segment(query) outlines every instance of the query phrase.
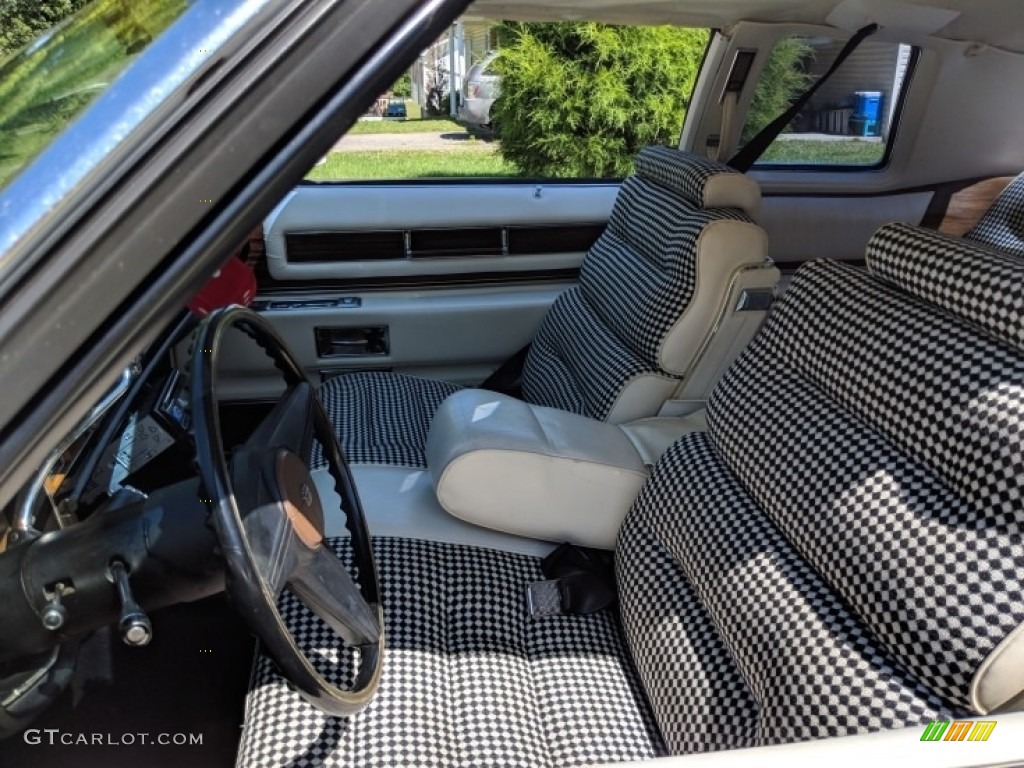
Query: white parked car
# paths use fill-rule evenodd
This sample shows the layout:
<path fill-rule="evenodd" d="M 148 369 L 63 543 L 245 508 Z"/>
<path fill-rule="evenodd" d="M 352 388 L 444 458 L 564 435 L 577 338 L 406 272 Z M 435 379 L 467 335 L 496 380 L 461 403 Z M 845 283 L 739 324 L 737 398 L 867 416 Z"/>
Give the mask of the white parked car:
<path fill-rule="evenodd" d="M 459 106 L 458 117 L 466 123 L 478 125 L 489 125 L 491 121 L 490 110 L 500 91 L 500 75 L 492 68 L 498 54 L 494 52 L 489 54 L 479 62 L 471 67 L 466 74 Z"/>

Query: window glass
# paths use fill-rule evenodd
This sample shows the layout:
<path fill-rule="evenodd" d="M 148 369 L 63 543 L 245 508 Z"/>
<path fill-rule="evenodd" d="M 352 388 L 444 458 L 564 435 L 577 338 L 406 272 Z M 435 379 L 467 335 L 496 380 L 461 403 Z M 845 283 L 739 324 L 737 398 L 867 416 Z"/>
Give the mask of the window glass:
<path fill-rule="evenodd" d="M 591 23 L 523 23 L 495 21 L 466 15 L 422 53 L 407 73 L 373 103 L 364 115 L 307 176 L 312 181 L 469 177 L 570 178 L 618 178 L 630 173 L 635 152 L 649 144 L 676 145 L 709 35 L 707 30 L 670 27 L 628 27 Z"/>
<path fill-rule="evenodd" d="M 897 109 L 913 58 L 912 46 L 875 41 L 867 39 L 855 50 L 768 148 L 757 165 L 825 165 L 873 167 L 882 163 L 898 117 Z M 828 37 L 789 36 L 780 40 L 773 49 L 759 80 L 741 137 L 741 146 L 791 105 L 792 101 L 829 69 L 846 42 Z"/>
<path fill-rule="evenodd" d="M 98 0 L 0 64 L 0 189 L 35 157 L 116 78 L 141 51 L 187 8 L 188 0 Z M 0 35 L 0 60 L 7 51 L 5 46 L 17 25 L 26 23 L 17 14 L 28 4 L 13 4 L 1 12 L 0 18 L 11 26 Z"/>

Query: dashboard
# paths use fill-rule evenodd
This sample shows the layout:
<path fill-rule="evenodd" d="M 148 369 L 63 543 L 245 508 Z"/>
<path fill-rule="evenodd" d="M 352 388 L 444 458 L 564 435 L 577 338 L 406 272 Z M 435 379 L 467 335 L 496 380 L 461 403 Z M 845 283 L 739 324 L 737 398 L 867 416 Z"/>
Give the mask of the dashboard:
<path fill-rule="evenodd" d="M 0 514 L 0 559 L 12 565 L 0 567 L 0 578 L 10 593 L 3 603 L 12 623 L 19 603 L 10 590 L 24 589 L 25 565 L 35 551 L 54 539 L 46 534 L 60 530 L 74 538 L 101 529 L 116 537 L 113 527 L 127 504 L 157 504 L 170 488 L 184 486 L 185 497 L 172 497 L 163 507 L 174 515 L 176 529 L 195 528 L 195 519 L 204 533 L 205 508 L 197 503 L 187 354 L 182 354 L 198 322 L 190 316 L 184 316 L 170 328 L 123 373 L 116 384 L 90 411 L 86 418 L 61 442 L 22 492 Z M 63 639 L 44 652 L 10 653 L 0 661 L 0 738 L 15 732 L 49 706 L 70 682 L 75 670 L 80 639 Z M 86 600 L 90 595 L 101 595 L 100 605 L 108 606 L 114 585 L 97 586 L 96 573 L 102 578 L 107 560 L 87 568 L 73 562 L 72 550 L 68 550 L 68 562 L 54 566 L 72 578 L 40 582 L 45 595 L 53 602 L 54 583 L 58 594 L 53 609 L 58 621 L 49 626 L 45 609 L 42 614 L 43 628 L 54 631 L 55 639 L 76 620 L 74 614 L 60 615 L 61 594 L 66 600 Z M 203 545 L 185 537 L 183 548 L 203 550 Z M 97 549 L 84 547 L 86 565 Z M 166 580 L 165 572 L 157 572 L 155 580 Z"/>
<path fill-rule="evenodd" d="M 112 494 L 123 488 L 150 485 L 144 472 L 159 457 L 181 459 L 183 453 L 192 454 L 191 422 L 187 378 L 179 369 L 171 368 L 164 376 L 156 398 L 143 396 L 129 411 L 125 424 L 119 428 L 120 434 L 103 449 L 96 469 L 82 490 L 81 501 L 86 504 L 94 503 L 103 493 Z M 161 479 L 168 476 L 161 460 Z"/>
<path fill-rule="evenodd" d="M 124 371 L 114 387 L 94 406 L 84 420 L 59 445 L 25 489 L 2 515 L 5 536 L 0 536 L 0 552 L 34 538 L 47 531 L 63 528 L 85 519 L 118 492 L 129 488 L 144 494 L 194 475 L 187 360 L 179 360 L 174 349 L 191 335 L 197 321 L 186 315 Z"/>

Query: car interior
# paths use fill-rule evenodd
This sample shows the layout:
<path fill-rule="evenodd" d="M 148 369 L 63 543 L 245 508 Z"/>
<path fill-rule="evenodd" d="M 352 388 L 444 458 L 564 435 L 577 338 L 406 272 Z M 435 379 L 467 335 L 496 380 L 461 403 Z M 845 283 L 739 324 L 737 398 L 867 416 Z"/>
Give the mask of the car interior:
<path fill-rule="evenodd" d="M 103 365 L 104 387 L 61 408 L 79 410 L 0 504 L 0 765 L 392 766 L 819 765 L 826 761 L 992 767 L 1024 762 L 1024 243 L 1024 101 L 1012 96 L 1024 76 L 1024 6 L 1005 1 L 786 0 L 480 0 L 421 8 L 435 33 L 461 18 L 691 27 L 712 30 L 675 143 L 641 148 L 625 178 L 459 178 L 311 181 L 278 169 L 271 204 L 228 211 L 244 237 L 208 241 L 216 263 L 121 365 Z M 748 124 L 773 53 L 796 38 L 819 53 L 797 100 L 771 124 Z M 0 298 L 17 239 L 4 239 L 28 174 L 0 192 Z M 804 153 L 828 143 L 865 154 L 829 161 Z M 55 321 L 36 346 L 52 357 L 67 330 Z M 5 358 L 0 321 L 0 359 L 14 382 L 31 366 Z M 390 67 L 410 67 L 420 49 L 390 51 Z M 203 734 L 199 742 L 146 742 L 154 734 Z M 313 159 L 339 136 L 305 148 Z"/>

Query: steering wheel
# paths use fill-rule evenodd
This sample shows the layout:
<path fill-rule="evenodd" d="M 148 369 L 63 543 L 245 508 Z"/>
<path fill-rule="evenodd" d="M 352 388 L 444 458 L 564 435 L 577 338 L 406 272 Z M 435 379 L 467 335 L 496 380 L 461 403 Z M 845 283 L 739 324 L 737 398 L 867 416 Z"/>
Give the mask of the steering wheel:
<path fill-rule="evenodd" d="M 383 614 L 378 578 L 366 522 L 349 468 L 332 427 L 308 379 L 280 336 L 262 317 L 246 308 L 233 306 L 212 312 L 201 324 L 193 353 L 191 394 L 198 467 L 204 493 L 212 504 L 212 521 L 225 559 L 227 591 L 282 672 L 310 703 L 330 715 L 349 716 L 370 702 L 379 685 L 384 652 Z M 217 402 L 217 362 L 225 333 L 234 328 L 247 334 L 270 356 L 288 384 L 283 395 L 244 445 L 234 451 L 230 464 L 226 460 Z M 352 689 L 345 689 L 325 678 L 306 656 L 280 615 L 278 601 L 286 587 L 345 643 L 358 649 L 359 662 Z M 356 579 L 324 541 L 324 511 L 306 463 L 315 438 L 319 442 L 342 503 L 353 552 Z"/>

